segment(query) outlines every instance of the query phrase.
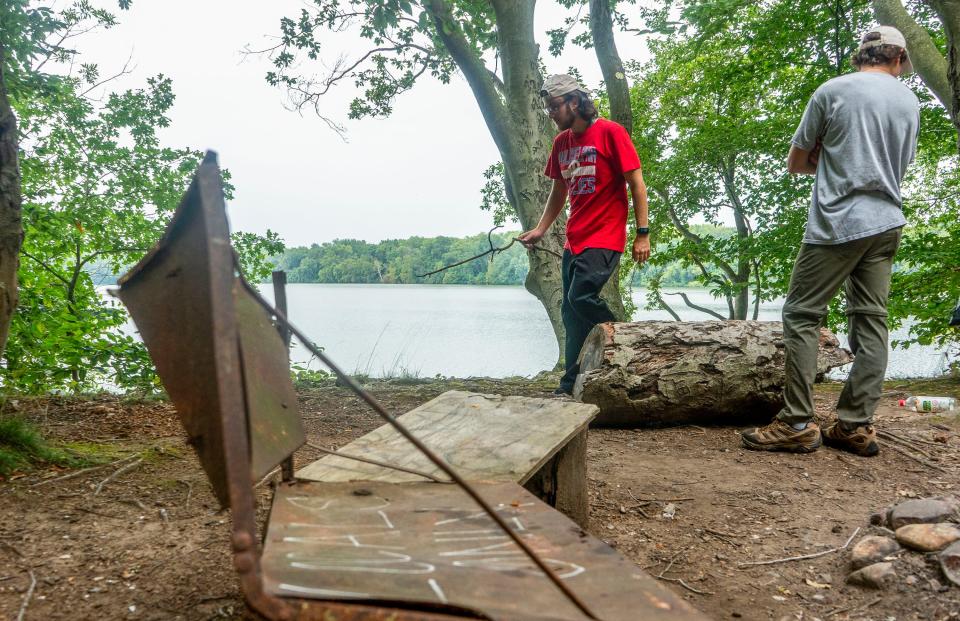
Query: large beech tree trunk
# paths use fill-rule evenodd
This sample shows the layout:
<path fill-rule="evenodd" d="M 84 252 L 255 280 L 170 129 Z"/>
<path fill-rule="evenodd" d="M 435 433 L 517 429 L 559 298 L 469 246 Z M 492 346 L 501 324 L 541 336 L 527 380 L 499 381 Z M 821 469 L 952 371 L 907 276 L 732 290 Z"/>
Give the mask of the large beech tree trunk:
<path fill-rule="evenodd" d="M 601 411 L 595 422 L 600 425 L 633 427 L 647 425 L 696 422 L 719 423 L 768 419 L 783 407 L 784 348 L 781 322 L 751 321 L 709 321 L 695 322 L 645 321 L 632 323 L 608 323 L 599 325 L 589 334 L 581 354 L 581 371 L 573 395 L 584 402 L 598 405 Z M 822 373 L 853 361 L 853 357 L 827 329 L 821 331 L 818 372 Z"/>
<path fill-rule="evenodd" d="M 506 194 L 522 227 L 527 230 L 535 227 L 543 211 L 552 182 L 543 175 L 556 129 L 542 110 L 543 104 L 539 96 L 542 80 L 539 51 L 534 30 L 535 0 L 490 0 L 497 27 L 497 52 L 503 75 L 502 81 L 487 66 L 464 32 L 463 25 L 454 14 L 454 3 L 449 0 L 430 0 L 422 5 L 435 23 L 438 35 L 470 86 L 485 122 L 504 162 Z M 560 259 L 546 252 L 528 252 L 530 268 L 524 285 L 544 306 L 554 330 L 558 348 L 558 367 L 563 361 L 565 330 L 561 319 L 562 284 Z M 566 215 L 562 213 L 539 245 L 558 253 L 563 251 Z M 618 279 L 613 275 L 602 294 L 616 317 L 626 317 L 619 293 Z"/>
<path fill-rule="evenodd" d="M 7 95 L 5 78 L 3 70 L 5 49 L 0 43 L 0 356 L 6 345 L 13 313 L 18 301 L 18 290 L 17 273 L 20 249 L 23 238 L 21 210 L 20 173 L 18 158 L 18 132 L 16 119 Z"/>

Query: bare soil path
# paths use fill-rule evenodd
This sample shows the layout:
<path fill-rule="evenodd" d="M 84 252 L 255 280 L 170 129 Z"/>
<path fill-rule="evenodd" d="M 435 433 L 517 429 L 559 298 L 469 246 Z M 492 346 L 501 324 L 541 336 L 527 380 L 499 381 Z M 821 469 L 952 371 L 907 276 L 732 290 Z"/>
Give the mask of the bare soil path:
<path fill-rule="evenodd" d="M 878 427 L 917 439 L 944 473 L 887 448 L 876 458 L 862 459 L 826 448 L 803 456 L 749 452 L 740 449 L 737 429 L 729 427 L 691 427 L 631 430 L 597 429 L 590 431 L 588 454 L 592 530 L 714 619 L 799 620 L 960 620 L 960 587 L 949 587 L 932 558 L 912 553 L 898 561 L 898 581 L 883 592 L 846 585 L 847 550 L 808 560 L 741 567 L 742 563 L 806 555 L 842 546 L 858 527 L 860 536 L 879 531 L 869 524 L 869 514 L 906 498 L 960 493 L 960 419 L 956 416 L 923 416 L 895 407 L 898 396 L 919 386 L 892 382 L 877 416 Z M 0 483 L 0 619 L 16 619 L 27 599 L 23 619 L 248 619 L 228 556 L 229 514 L 220 511 L 170 405 L 164 402 L 126 402 L 107 397 L 83 399 L 49 398 L 6 401 L 5 412 L 16 411 L 39 425 L 47 437 L 108 454 L 117 463 L 80 473 L 50 469 L 18 474 Z M 330 386 L 302 392 L 301 404 L 311 441 L 339 447 L 381 423 L 342 387 Z M 369 387 L 392 412 L 402 413 L 449 389 L 546 397 L 553 385 L 535 380 L 440 380 L 416 384 L 383 381 Z M 826 419 L 837 397 L 836 385 L 818 388 L 818 413 Z M 960 396 L 960 382 L 918 385 L 937 394 Z M 298 466 L 321 456 L 307 447 L 298 453 Z M 261 519 L 265 517 L 269 488 L 260 491 Z"/>

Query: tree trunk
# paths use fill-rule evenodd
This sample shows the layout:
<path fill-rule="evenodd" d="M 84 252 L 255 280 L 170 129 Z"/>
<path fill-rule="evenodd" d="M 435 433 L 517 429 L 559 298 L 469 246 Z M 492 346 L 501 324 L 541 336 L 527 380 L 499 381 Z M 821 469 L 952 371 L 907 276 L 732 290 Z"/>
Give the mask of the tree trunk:
<path fill-rule="evenodd" d="M 939 50 L 929 34 L 908 12 L 900 0 L 872 0 L 875 17 L 880 24 L 894 26 L 904 34 L 913 66 L 924 82 L 946 109 L 955 125 L 960 132 L 960 111 L 955 105 L 957 72 L 955 60 L 953 69 L 954 77 L 953 83 L 948 76 L 951 70 L 948 61 Z M 948 38 L 948 54 L 951 49 L 956 56 L 957 40 L 950 41 L 952 23 L 954 36 L 960 35 L 955 28 L 960 28 L 960 8 L 954 0 L 932 0 L 931 3 L 943 22 Z"/>
<path fill-rule="evenodd" d="M 938 15 L 944 27 L 947 41 L 947 74 L 949 89 L 947 110 L 951 113 L 951 119 L 958 134 L 958 152 L 960 152 L 960 4 L 955 0 L 932 0 L 932 4 Z"/>
<path fill-rule="evenodd" d="M 498 145 L 504 164 L 509 199 L 524 230 L 534 229 L 542 214 L 552 182 L 543 173 L 552 146 L 553 132 L 548 119 L 543 113 L 539 94 L 542 78 L 539 67 L 539 51 L 534 38 L 534 22 L 535 2 L 531 0 L 499 0 L 492 2 L 497 19 L 498 48 L 502 60 L 503 74 L 503 90 L 509 121 L 508 137 L 503 145 Z M 543 304 L 552 325 L 558 345 L 558 363 L 562 362 L 565 334 L 560 312 L 562 297 L 562 285 L 559 259 L 550 253 L 539 251 L 528 251 L 529 267 L 525 288 Z M 539 244 L 560 254 L 563 250 L 566 216 L 563 212 Z"/>
<path fill-rule="evenodd" d="M 785 377 L 782 326 L 780 322 L 740 321 L 666 322 L 661 320 L 632 323 L 608 323 L 597 326 L 589 335 L 581 353 L 581 372 L 573 392 L 576 398 L 599 406 L 601 411 L 595 422 L 600 425 L 633 427 L 647 425 L 687 423 L 727 423 L 750 420 L 767 420 L 783 407 L 782 391 Z M 852 361 L 851 353 L 840 347 L 836 336 L 822 329 L 817 370 L 821 374 Z"/>
<path fill-rule="evenodd" d="M 424 5 L 433 19 L 439 36 L 469 84 L 504 163 L 507 196 L 521 225 L 527 230 L 535 227 L 543 211 L 552 182 L 543 175 L 555 131 L 542 109 L 539 91 L 542 81 L 539 62 L 539 50 L 534 37 L 535 0 L 492 0 L 496 17 L 499 55 L 503 69 L 502 83 L 490 72 L 470 45 L 452 14 L 450 4 L 442 0 L 431 0 Z M 528 254 L 530 267 L 524 287 L 544 305 L 554 331 L 558 346 L 558 365 L 563 363 L 565 332 L 560 314 L 562 287 L 559 258 L 545 252 L 531 250 Z M 539 245 L 559 253 L 563 251 L 566 217 L 562 213 Z M 614 289 L 612 294 L 604 296 L 616 316 L 621 317 L 625 314 L 616 279 L 612 278 L 604 292 Z"/>
<path fill-rule="evenodd" d="M 626 128 L 628 133 L 632 135 L 632 110 L 630 100 L 629 87 L 622 62 L 615 43 L 609 0 L 590 0 L 590 27 L 594 47 L 604 80 L 610 105 L 611 119 Z"/>
<path fill-rule="evenodd" d="M 19 253 L 23 238 L 21 211 L 20 172 L 18 158 L 18 131 L 16 119 L 7 95 L 5 78 L 3 70 L 5 63 L 5 50 L 0 45 L 0 356 L 4 350 L 8 337 L 12 316 L 18 301 L 18 290 L 17 273 L 19 262 Z"/>

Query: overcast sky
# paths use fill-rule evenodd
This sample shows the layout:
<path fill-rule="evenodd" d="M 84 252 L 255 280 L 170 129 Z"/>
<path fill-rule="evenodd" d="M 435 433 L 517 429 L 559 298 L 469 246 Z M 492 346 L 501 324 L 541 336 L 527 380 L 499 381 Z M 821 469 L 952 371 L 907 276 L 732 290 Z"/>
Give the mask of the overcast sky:
<path fill-rule="evenodd" d="M 231 170 L 236 191 L 229 209 L 233 229 L 260 232 L 276 230 L 290 247 L 345 238 L 369 240 L 441 235 L 462 236 L 485 231 L 492 226 L 492 215 L 479 209 L 483 170 L 500 159 L 467 84 L 459 75 L 447 86 L 427 77 L 397 101 L 390 118 L 346 121 L 347 104 L 358 92 L 349 82 L 321 102 L 324 113 L 345 123 L 348 133 L 346 143 L 310 112 L 302 115 L 284 108 L 285 95 L 263 81 L 270 64 L 265 58 L 245 56 L 242 49 L 268 46 L 282 16 L 297 15 L 304 3 L 292 0 L 135 0 L 130 11 L 118 11 L 119 26 L 87 35 L 76 44 L 84 62 L 99 62 L 103 76 L 118 71 L 132 53 L 134 73 L 110 84 L 113 90 L 144 85 L 148 77 L 162 73 L 172 78 L 176 97 L 171 126 L 160 134 L 165 145 L 217 150 L 222 166 Z M 563 72 L 577 65 L 590 88 L 598 87 L 601 75 L 593 52 L 570 46 L 563 58 L 544 57 L 549 72 Z M 355 33 L 325 39 L 325 61 L 330 64 L 340 56 L 355 57 L 366 48 Z M 566 12 L 549 1 L 540 1 L 537 28 L 545 51 L 545 30 L 560 25 Z M 618 45 L 624 60 L 639 59 L 645 54 L 642 40 L 618 32 Z M 116 11 L 116 1 L 99 0 L 98 4 Z M 322 74 L 322 65 L 311 70 Z"/>

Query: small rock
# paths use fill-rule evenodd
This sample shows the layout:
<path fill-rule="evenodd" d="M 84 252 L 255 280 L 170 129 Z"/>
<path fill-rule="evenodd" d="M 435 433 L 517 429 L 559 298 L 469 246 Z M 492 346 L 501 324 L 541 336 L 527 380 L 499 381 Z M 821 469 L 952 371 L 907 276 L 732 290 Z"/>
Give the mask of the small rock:
<path fill-rule="evenodd" d="M 945 577 L 955 585 L 960 586 L 960 542 L 955 542 L 948 547 L 939 554 L 940 565 Z"/>
<path fill-rule="evenodd" d="M 897 576 L 891 562 L 880 562 L 865 567 L 850 574 L 847 579 L 848 583 L 875 589 L 882 589 L 889 585 Z"/>
<path fill-rule="evenodd" d="M 960 502 L 953 498 L 930 498 L 905 501 L 893 507 L 889 514 L 889 525 L 895 530 L 908 524 L 927 523 L 938 523 L 948 521 L 960 507 Z"/>
<path fill-rule="evenodd" d="M 861 539 L 853 548 L 851 552 L 851 564 L 854 569 L 859 569 L 882 561 L 887 557 L 899 551 L 901 546 L 892 539 L 886 537 L 876 536 L 868 536 Z"/>
<path fill-rule="evenodd" d="M 918 580 L 918 578 L 914 575 L 910 575 L 905 579 L 905 583 L 909 586 L 913 586 L 917 584 Z"/>
<path fill-rule="evenodd" d="M 900 527 L 896 532 L 897 541 L 905 546 L 923 552 L 928 552 L 941 550 L 952 543 L 960 539 L 960 528 L 948 523 L 939 523 L 937 524 L 910 524 Z"/>
<path fill-rule="evenodd" d="M 666 519 L 673 519 L 675 516 L 677 510 L 677 506 L 673 503 L 668 503 L 664 508 L 662 513 L 662 517 Z"/>

